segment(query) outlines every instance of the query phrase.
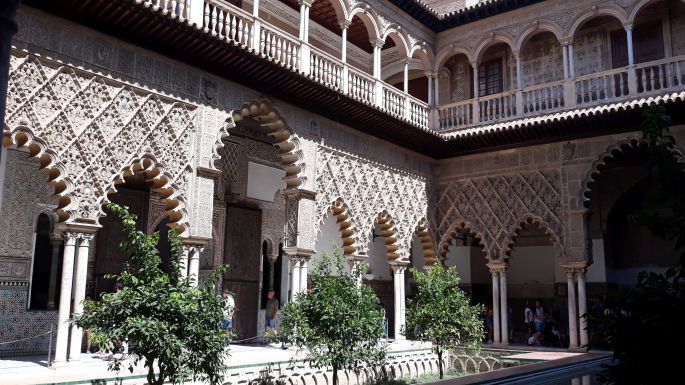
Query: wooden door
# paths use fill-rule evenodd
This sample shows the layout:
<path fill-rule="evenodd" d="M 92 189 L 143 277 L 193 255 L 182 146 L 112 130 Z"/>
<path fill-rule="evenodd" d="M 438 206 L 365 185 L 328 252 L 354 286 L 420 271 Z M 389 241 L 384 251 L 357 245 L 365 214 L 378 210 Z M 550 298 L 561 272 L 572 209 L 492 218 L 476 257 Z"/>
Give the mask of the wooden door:
<path fill-rule="evenodd" d="M 261 211 L 230 206 L 227 208 L 226 225 L 226 241 L 224 251 L 224 263 L 229 265 L 228 271 L 224 274 L 223 286 L 234 294 L 236 304 L 235 319 L 239 339 L 257 336 L 259 300 L 259 289 L 261 269 Z"/>

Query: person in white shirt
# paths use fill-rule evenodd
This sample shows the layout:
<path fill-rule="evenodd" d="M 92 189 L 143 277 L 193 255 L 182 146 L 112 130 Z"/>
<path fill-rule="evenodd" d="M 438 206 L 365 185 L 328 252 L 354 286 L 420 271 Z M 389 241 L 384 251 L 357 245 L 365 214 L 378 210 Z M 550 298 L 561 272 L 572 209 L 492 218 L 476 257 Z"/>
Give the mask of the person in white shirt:
<path fill-rule="evenodd" d="M 534 324 L 534 318 L 533 311 L 528 300 L 527 300 L 525 305 L 524 314 L 524 324 L 526 325 L 527 329 L 527 337 L 530 337 L 532 335 Z"/>
<path fill-rule="evenodd" d="M 225 329 L 229 329 L 233 328 L 233 321 L 235 306 L 235 301 L 233 295 L 229 291 L 225 289 L 222 294 L 223 299 L 224 303 L 223 310 L 224 314 L 224 318 L 221 322 L 221 327 Z"/>

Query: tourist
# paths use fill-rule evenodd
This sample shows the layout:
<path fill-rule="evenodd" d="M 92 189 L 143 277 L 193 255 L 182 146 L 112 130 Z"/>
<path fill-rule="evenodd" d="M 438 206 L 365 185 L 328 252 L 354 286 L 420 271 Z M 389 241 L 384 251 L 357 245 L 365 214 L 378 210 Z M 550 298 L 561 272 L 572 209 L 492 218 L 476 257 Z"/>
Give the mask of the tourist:
<path fill-rule="evenodd" d="M 526 343 L 530 346 L 540 346 L 542 342 L 542 339 L 543 333 L 539 331 L 537 331 L 529 337 Z"/>
<path fill-rule="evenodd" d="M 545 325 L 546 321 L 546 315 L 544 307 L 541 300 L 537 299 L 535 303 L 534 316 L 534 324 L 536 332 L 544 332 Z"/>
<path fill-rule="evenodd" d="M 276 293 L 272 290 L 269 290 L 267 294 L 266 314 L 266 318 L 265 327 L 267 333 L 277 334 L 277 324 L 279 313 L 279 301 L 274 297 Z"/>
<path fill-rule="evenodd" d="M 233 321 L 235 306 L 235 301 L 233 295 L 225 288 L 222 293 L 223 303 L 223 314 L 224 318 L 221 321 L 221 327 L 226 330 L 233 329 Z"/>
<path fill-rule="evenodd" d="M 531 336 L 533 332 L 534 322 L 534 318 L 533 311 L 528 300 L 526 300 L 524 312 L 524 325 L 525 325 L 527 329 L 527 333 L 526 338 L 530 337 Z"/>
<path fill-rule="evenodd" d="M 487 331 L 487 339 L 488 337 L 487 343 L 493 343 L 494 327 L 494 325 L 493 310 L 491 305 L 489 305 L 485 307 L 484 312 L 484 320 Z"/>

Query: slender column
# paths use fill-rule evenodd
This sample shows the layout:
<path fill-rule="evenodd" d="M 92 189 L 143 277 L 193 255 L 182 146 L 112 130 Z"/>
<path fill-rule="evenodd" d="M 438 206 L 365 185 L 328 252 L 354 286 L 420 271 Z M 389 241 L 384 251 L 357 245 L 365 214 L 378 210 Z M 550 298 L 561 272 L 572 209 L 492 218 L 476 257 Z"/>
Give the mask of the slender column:
<path fill-rule="evenodd" d="M 301 258 L 300 261 L 300 283 L 299 288 L 300 286 L 300 292 L 307 292 L 308 276 L 308 258 Z"/>
<path fill-rule="evenodd" d="M 341 58 L 342 63 L 346 63 L 347 53 L 347 33 L 348 29 L 351 24 L 351 22 L 346 20 L 340 24 L 342 32 L 342 37 Z"/>
<path fill-rule="evenodd" d="M 563 69 L 564 79 L 570 78 L 569 77 L 569 62 L 568 54 L 569 48 L 567 44 L 563 44 L 565 45 L 562 45 L 562 55 Z"/>
<path fill-rule="evenodd" d="M 290 263 L 291 267 L 291 280 L 290 284 L 291 300 L 292 302 L 296 297 L 297 293 L 299 293 L 300 287 L 300 261 L 298 257 L 293 256 L 289 256 Z"/>
<path fill-rule="evenodd" d="M 523 74 L 523 70 L 521 57 L 520 53 L 515 53 L 516 69 L 517 73 L 516 74 L 516 85 L 518 89 L 522 89 L 523 87 L 523 79 L 522 81 Z"/>
<path fill-rule="evenodd" d="M 203 249 L 204 248 L 197 246 L 193 246 L 189 251 L 188 276 L 193 280 L 194 286 L 199 286 L 199 261 L 200 255 Z"/>
<path fill-rule="evenodd" d="M 492 301 L 493 305 L 493 322 L 494 326 L 493 337 L 494 343 L 500 343 L 501 339 L 500 328 L 501 323 L 500 318 L 500 292 L 498 274 L 499 276 L 498 269 L 494 268 L 491 268 L 490 271 L 492 275 L 492 291 L 493 297 Z"/>
<path fill-rule="evenodd" d="M 49 280 L 48 293 L 48 301 L 47 305 L 48 309 L 54 309 L 56 306 L 55 299 L 56 301 L 56 295 L 57 277 L 59 258 L 59 253 L 61 245 L 61 238 L 52 238 L 51 240 L 52 248 L 51 263 Z"/>
<path fill-rule="evenodd" d="M 568 302 L 569 324 L 569 349 L 577 349 L 578 347 L 577 318 L 576 307 L 576 302 L 575 287 L 574 276 L 575 274 L 573 269 L 566 269 L 567 282 Z"/>
<path fill-rule="evenodd" d="M 500 291 L 501 315 L 501 343 L 504 345 L 508 345 L 509 342 L 508 307 L 506 272 L 507 272 L 506 268 L 501 268 L 499 271 Z"/>
<path fill-rule="evenodd" d="M 405 265 L 390 265 L 393 272 L 394 298 L 394 332 L 396 341 L 406 338 L 402 335 L 403 329 L 403 320 L 404 316 L 403 311 L 403 300 L 402 300 L 404 292 L 404 275 Z"/>
<path fill-rule="evenodd" d="M 628 65 L 633 65 L 634 63 L 634 53 L 633 44 L 632 29 L 632 25 L 628 25 L 624 26 L 626 33 L 627 40 L 628 60 Z"/>
<path fill-rule="evenodd" d="M 93 238 L 95 234 L 79 234 L 79 242 L 76 255 L 76 275 L 74 278 L 74 299 L 73 314 L 75 315 L 83 313 L 83 303 L 85 296 L 90 242 Z M 83 330 L 75 325 L 72 325 L 70 349 L 69 352 L 69 360 L 71 361 L 80 359 L 82 341 L 83 337 Z"/>
<path fill-rule="evenodd" d="M 404 67 L 403 72 L 404 80 L 403 89 L 404 93 L 408 93 L 408 81 L 409 83 L 408 75 L 408 71 L 409 63 L 410 59 L 408 57 L 404 62 Z"/>
<path fill-rule="evenodd" d="M 433 86 L 434 78 L 432 73 L 426 72 L 428 91 L 428 103 L 430 107 L 435 107 L 436 105 L 434 96 L 433 91 Z"/>
<path fill-rule="evenodd" d="M 189 258 L 192 251 L 192 246 L 183 245 L 183 252 L 180 258 L 179 264 L 180 276 L 181 278 L 185 278 L 188 277 Z"/>
<path fill-rule="evenodd" d="M 574 79 L 575 75 L 575 67 L 574 52 L 574 48 L 572 43 L 568 43 L 568 59 L 569 77 Z"/>
<path fill-rule="evenodd" d="M 588 342 L 588 334 L 586 328 L 587 324 L 587 320 L 584 316 L 587 312 L 586 285 L 585 272 L 585 268 L 576 270 L 578 290 L 578 314 L 580 318 L 579 321 L 579 326 L 580 348 L 587 348 Z"/>
<path fill-rule="evenodd" d="M 400 287 L 401 291 L 400 300 L 400 305 L 401 323 L 400 325 L 402 330 L 405 330 L 406 326 L 406 282 L 405 278 L 406 266 L 402 270 L 400 274 Z M 406 336 L 402 335 L 401 338 L 406 340 Z"/>
<path fill-rule="evenodd" d="M 480 107 L 478 99 L 479 95 L 478 84 L 478 62 L 471 62 L 473 73 L 473 90 L 472 113 L 472 119 L 473 123 L 478 123 L 480 120 Z"/>
<path fill-rule="evenodd" d="M 78 235 L 77 233 L 68 232 L 63 235 L 65 242 L 63 256 L 63 262 L 61 282 L 60 300 L 59 305 L 57 331 L 55 349 L 55 363 L 66 362 L 67 358 L 67 352 L 69 341 L 69 324 L 67 323 L 70 312 L 72 286 L 75 248 Z"/>

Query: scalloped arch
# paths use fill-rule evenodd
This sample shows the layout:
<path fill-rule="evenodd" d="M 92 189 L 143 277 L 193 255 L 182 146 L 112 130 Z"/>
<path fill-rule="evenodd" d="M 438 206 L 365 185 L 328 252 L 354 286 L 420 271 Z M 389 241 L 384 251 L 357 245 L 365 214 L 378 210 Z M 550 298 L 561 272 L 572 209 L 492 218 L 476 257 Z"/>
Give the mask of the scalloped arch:
<path fill-rule="evenodd" d="M 482 248 L 483 253 L 486 260 L 490 261 L 490 249 L 483 244 L 484 235 L 473 226 L 468 220 L 461 219 L 454 222 L 444 234 L 438 246 L 438 254 L 442 265 L 445 265 L 446 256 L 452 241 L 452 240 L 456 239 L 457 235 L 461 233 L 465 233 L 471 236 L 478 241 L 478 243 Z"/>
<path fill-rule="evenodd" d="M 401 255 L 397 252 L 400 248 L 397 236 L 398 230 L 392 217 L 387 210 L 384 210 L 375 217 L 373 224 L 375 225 L 379 225 L 385 245 L 387 261 L 395 261 L 400 259 Z"/>
<path fill-rule="evenodd" d="M 258 122 L 264 134 L 268 135 L 274 139 L 274 146 L 278 149 L 286 175 L 284 179 L 286 183 L 286 189 L 294 189 L 299 187 L 303 182 L 303 178 L 301 174 L 305 166 L 301 161 L 303 155 L 299 149 L 297 137 L 293 137 L 292 133 L 285 120 L 269 100 L 264 99 L 253 101 L 244 105 L 238 110 L 233 110 L 230 117 L 226 122 L 226 128 L 229 129 L 235 127 L 236 123 L 246 118 L 249 118 Z"/>
<path fill-rule="evenodd" d="M 430 230 L 428 222 L 425 218 L 422 218 L 416 228 L 415 233 L 418 237 L 420 241 L 424 256 L 424 266 L 431 266 L 436 264 L 437 258 L 437 253 L 435 245 L 434 238 Z"/>
<path fill-rule="evenodd" d="M 591 165 L 583 180 L 579 198 L 585 207 L 589 207 L 590 203 L 591 184 L 596 182 L 597 177 L 601 172 L 601 168 L 605 166 L 608 160 L 615 158 L 615 153 L 622 153 L 628 148 L 636 148 L 641 145 L 646 145 L 646 143 L 642 137 L 638 134 L 634 134 L 618 142 L 607 147 L 606 149 Z M 673 155 L 680 163 L 685 163 L 685 154 L 682 148 L 678 147 L 673 150 Z"/>
<path fill-rule="evenodd" d="M 543 219 L 533 214 L 527 214 L 517 219 L 513 228 L 503 246 L 503 250 L 506 258 L 510 257 L 514 247 L 516 239 L 525 224 L 532 224 L 536 225 L 542 229 L 545 235 L 549 238 L 552 243 L 559 251 L 562 263 L 566 263 L 566 259 L 562 242 L 560 236 L 552 231 L 550 225 L 546 223 Z"/>

